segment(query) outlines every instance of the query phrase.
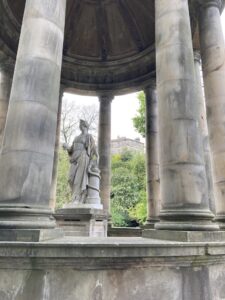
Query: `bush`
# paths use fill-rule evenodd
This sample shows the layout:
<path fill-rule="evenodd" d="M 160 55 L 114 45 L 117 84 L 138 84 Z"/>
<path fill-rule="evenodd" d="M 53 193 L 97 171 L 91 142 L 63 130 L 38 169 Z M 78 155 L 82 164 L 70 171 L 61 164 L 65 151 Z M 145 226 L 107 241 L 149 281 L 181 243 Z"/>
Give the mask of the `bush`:
<path fill-rule="evenodd" d="M 112 183 L 111 204 L 111 208 L 112 222 L 114 226 L 124 227 L 127 226 L 132 226 L 132 224 L 137 222 L 142 224 L 146 219 L 147 212 L 146 203 L 146 194 L 145 190 L 146 186 L 145 179 L 145 158 L 143 153 L 133 153 L 126 150 L 125 152 L 120 155 L 117 154 L 112 157 Z"/>

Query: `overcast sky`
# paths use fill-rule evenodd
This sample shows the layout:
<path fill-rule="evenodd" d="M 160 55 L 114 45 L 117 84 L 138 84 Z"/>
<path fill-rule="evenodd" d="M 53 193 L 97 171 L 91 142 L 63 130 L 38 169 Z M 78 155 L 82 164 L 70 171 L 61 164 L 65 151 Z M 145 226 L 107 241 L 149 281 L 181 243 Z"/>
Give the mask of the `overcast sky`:
<path fill-rule="evenodd" d="M 132 119 L 135 115 L 138 108 L 137 94 L 133 94 L 125 95 L 126 96 L 115 97 L 115 99 L 112 103 L 112 137 L 113 139 L 119 136 L 124 136 L 129 138 L 133 138 L 140 137 L 138 133 L 134 130 L 133 126 Z M 65 94 L 64 98 L 65 97 L 74 101 L 79 105 L 86 104 L 94 104 L 99 105 L 97 97 L 87 97 L 69 94 Z M 225 35 L 225 13 L 223 13 L 221 18 L 222 20 L 222 24 L 224 33 Z"/>

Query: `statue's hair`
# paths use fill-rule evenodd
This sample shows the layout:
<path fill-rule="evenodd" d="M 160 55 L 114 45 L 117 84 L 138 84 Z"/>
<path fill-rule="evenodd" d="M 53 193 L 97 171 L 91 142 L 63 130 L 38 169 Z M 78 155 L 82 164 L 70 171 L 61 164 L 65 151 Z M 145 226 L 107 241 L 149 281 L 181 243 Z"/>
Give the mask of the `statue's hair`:
<path fill-rule="evenodd" d="M 88 123 L 84 120 L 80 119 L 80 125 L 82 125 L 88 129 L 89 127 Z"/>

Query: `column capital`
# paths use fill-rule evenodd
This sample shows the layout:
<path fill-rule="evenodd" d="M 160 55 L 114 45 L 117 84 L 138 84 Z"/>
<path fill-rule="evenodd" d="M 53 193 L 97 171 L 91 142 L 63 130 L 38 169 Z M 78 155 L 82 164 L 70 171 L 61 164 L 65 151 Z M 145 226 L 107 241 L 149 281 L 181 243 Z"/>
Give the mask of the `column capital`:
<path fill-rule="evenodd" d="M 102 102 L 112 102 L 113 98 L 114 100 L 114 95 L 112 94 L 99 94 L 98 98 L 99 96 L 99 101 Z"/>
<path fill-rule="evenodd" d="M 198 0 L 198 2 L 202 9 L 203 8 L 216 7 L 220 10 L 222 9 L 222 0 Z"/>

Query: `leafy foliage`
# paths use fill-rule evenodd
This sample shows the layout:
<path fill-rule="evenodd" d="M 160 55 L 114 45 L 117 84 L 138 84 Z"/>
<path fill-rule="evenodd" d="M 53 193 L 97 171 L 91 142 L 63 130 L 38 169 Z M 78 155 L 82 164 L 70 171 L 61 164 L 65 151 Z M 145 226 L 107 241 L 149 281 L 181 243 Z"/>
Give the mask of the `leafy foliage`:
<path fill-rule="evenodd" d="M 143 198 L 146 198 L 145 190 L 146 186 L 145 179 L 145 161 L 144 154 L 140 153 L 133 153 L 129 151 L 125 151 L 121 154 L 117 154 L 112 157 L 112 191 L 111 208 L 112 222 L 114 226 L 118 226 L 123 227 L 128 226 L 132 226 L 133 223 L 139 222 L 141 223 L 145 221 L 147 212 L 145 203 L 147 201 Z"/>
<path fill-rule="evenodd" d="M 145 137 L 145 96 L 144 92 L 140 92 L 138 95 L 139 104 L 139 108 L 136 115 L 133 119 L 133 124 L 138 133 Z"/>
<path fill-rule="evenodd" d="M 71 198 L 71 194 L 70 189 L 68 183 L 68 174 L 70 165 L 68 156 L 67 152 L 62 149 L 60 149 L 59 154 L 58 170 L 57 177 L 57 201 L 56 206 L 57 208 L 61 208 L 65 203 L 69 202 Z"/>
<path fill-rule="evenodd" d="M 129 216 L 134 219 L 140 224 L 144 224 L 146 222 L 147 218 L 147 198 L 146 191 L 142 190 L 139 194 L 139 196 L 138 203 L 133 207 L 129 209 Z"/>
<path fill-rule="evenodd" d="M 143 153 L 133 153 L 129 151 L 125 151 L 121 154 L 116 154 L 112 156 L 112 181 L 111 204 L 111 212 L 113 225 L 121 227 L 132 226 L 136 223 L 142 224 L 145 222 L 147 213 L 146 195 L 145 164 L 145 158 Z M 68 156 L 66 151 L 60 148 L 59 157 L 57 185 L 57 208 L 61 208 L 65 203 L 69 202 L 71 198 L 71 194 L 68 182 L 68 174 L 70 165 Z"/>

